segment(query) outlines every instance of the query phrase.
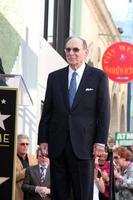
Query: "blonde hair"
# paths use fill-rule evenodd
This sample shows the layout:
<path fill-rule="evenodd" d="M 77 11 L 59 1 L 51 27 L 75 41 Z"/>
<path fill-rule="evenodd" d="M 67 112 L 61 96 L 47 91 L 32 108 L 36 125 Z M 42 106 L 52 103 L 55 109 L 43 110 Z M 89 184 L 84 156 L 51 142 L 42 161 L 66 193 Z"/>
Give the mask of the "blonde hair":
<path fill-rule="evenodd" d="M 113 152 L 118 154 L 122 159 L 123 157 L 126 161 L 130 161 L 132 157 L 132 153 L 125 147 L 123 147 L 119 146 L 121 147 L 116 147 L 113 151 Z"/>

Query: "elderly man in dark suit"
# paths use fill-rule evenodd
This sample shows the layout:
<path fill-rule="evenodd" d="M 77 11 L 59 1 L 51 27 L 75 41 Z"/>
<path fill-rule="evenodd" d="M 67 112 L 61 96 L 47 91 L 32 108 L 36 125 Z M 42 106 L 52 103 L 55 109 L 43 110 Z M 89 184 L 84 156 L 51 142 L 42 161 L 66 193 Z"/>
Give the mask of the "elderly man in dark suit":
<path fill-rule="evenodd" d="M 22 187 L 22 189 L 25 195 L 25 199 L 23 200 L 50 200 L 50 174 L 49 163 L 49 159 L 43 155 L 42 156 L 41 151 L 39 148 L 37 151 L 38 164 L 34 166 L 27 168 L 25 174 L 25 178 Z"/>
<path fill-rule="evenodd" d="M 105 145 L 107 140 L 110 116 L 110 110 L 108 82 L 106 75 L 103 71 L 88 65 L 85 62 L 88 52 L 86 41 L 79 37 L 71 37 L 67 39 L 65 47 L 66 59 L 69 65 L 62 69 L 56 71 L 49 74 L 43 110 L 39 126 L 38 142 L 44 154 L 48 154 L 50 158 L 51 174 L 51 195 L 52 200 L 69 200 L 71 188 L 72 188 L 73 196 L 74 200 L 93 200 L 93 165 L 94 167 L 93 157 L 103 151 Z"/>

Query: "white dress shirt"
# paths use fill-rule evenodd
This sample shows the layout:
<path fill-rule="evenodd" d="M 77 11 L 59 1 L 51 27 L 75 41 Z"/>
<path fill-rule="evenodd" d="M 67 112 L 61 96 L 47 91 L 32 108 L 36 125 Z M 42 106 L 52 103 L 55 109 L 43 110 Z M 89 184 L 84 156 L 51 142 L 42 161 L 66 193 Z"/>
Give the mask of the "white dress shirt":
<path fill-rule="evenodd" d="M 78 89 L 80 82 L 82 78 L 85 67 L 85 63 L 83 63 L 76 71 L 77 74 L 76 79 L 76 84 L 77 88 L 75 89 Z M 71 68 L 73 67 L 69 66 L 68 81 L 68 89 L 70 87 L 70 83 L 72 76 L 73 72 L 76 72 Z M 101 146 L 105 147 L 105 145 L 100 143 L 95 143 Z"/>
<path fill-rule="evenodd" d="M 78 89 L 82 76 L 85 68 L 85 63 L 84 63 L 80 66 L 82 67 L 79 67 L 76 71 L 77 74 L 76 79 L 76 84 L 77 88 L 75 89 Z M 73 72 L 75 72 L 71 67 L 70 65 L 69 67 L 68 80 L 68 87 L 69 89 L 71 79 L 72 77 Z"/>

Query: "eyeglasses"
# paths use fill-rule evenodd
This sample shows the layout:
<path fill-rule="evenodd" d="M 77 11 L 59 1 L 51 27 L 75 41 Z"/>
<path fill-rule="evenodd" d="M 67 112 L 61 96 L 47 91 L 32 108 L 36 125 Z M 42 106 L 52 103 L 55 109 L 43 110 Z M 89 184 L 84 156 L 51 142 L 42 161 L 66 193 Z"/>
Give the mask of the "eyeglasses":
<path fill-rule="evenodd" d="M 74 48 L 66 48 L 64 49 L 65 53 L 70 53 L 70 51 L 74 51 L 72 52 L 77 53 L 81 50 L 80 49 L 76 47 Z"/>
<path fill-rule="evenodd" d="M 97 155 L 98 158 L 103 158 L 107 159 L 107 155 Z"/>
<path fill-rule="evenodd" d="M 22 146 L 28 146 L 30 144 L 28 143 L 18 143 Z"/>
<path fill-rule="evenodd" d="M 113 159 L 118 159 L 118 156 L 114 156 Z"/>
<path fill-rule="evenodd" d="M 45 155 L 38 155 L 38 157 L 44 158 L 48 157 Z"/>

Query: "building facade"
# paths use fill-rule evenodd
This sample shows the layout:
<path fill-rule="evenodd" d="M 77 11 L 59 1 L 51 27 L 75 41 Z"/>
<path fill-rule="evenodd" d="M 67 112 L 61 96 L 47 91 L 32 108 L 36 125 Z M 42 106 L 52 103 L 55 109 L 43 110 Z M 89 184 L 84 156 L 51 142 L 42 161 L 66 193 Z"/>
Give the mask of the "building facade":
<path fill-rule="evenodd" d="M 6 1 L 2 0 L 0 8 L 0 56 L 2 59 L 4 68 L 6 73 L 21 74 L 24 79 L 34 104 L 30 106 L 23 105 L 19 106 L 18 121 L 18 133 L 24 133 L 30 136 L 31 142 L 30 152 L 35 152 L 36 147 L 38 126 L 41 112 L 41 108 L 45 94 L 46 84 L 48 73 L 59 68 L 66 66 L 67 64 L 64 58 L 64 49 L 65 39 L 69 36 L 76 35 L 85 38 L 88 44 L 89 54 L 86 62 L 95 67 L 102 69 L 102 57 L 106 49 L 112 44 L 121 40 L 119 33 L 103 0 L 67 0 L 69 1 L 61 0 L 28 0 L 30 1 L 22 0 L 8 0 Z M 126 131 L 127 127 L 127 84 L 119 84 L 109 80 L 111 107 L 111 116 L 110 133 L 113 137 L 116 131 Z"/>

